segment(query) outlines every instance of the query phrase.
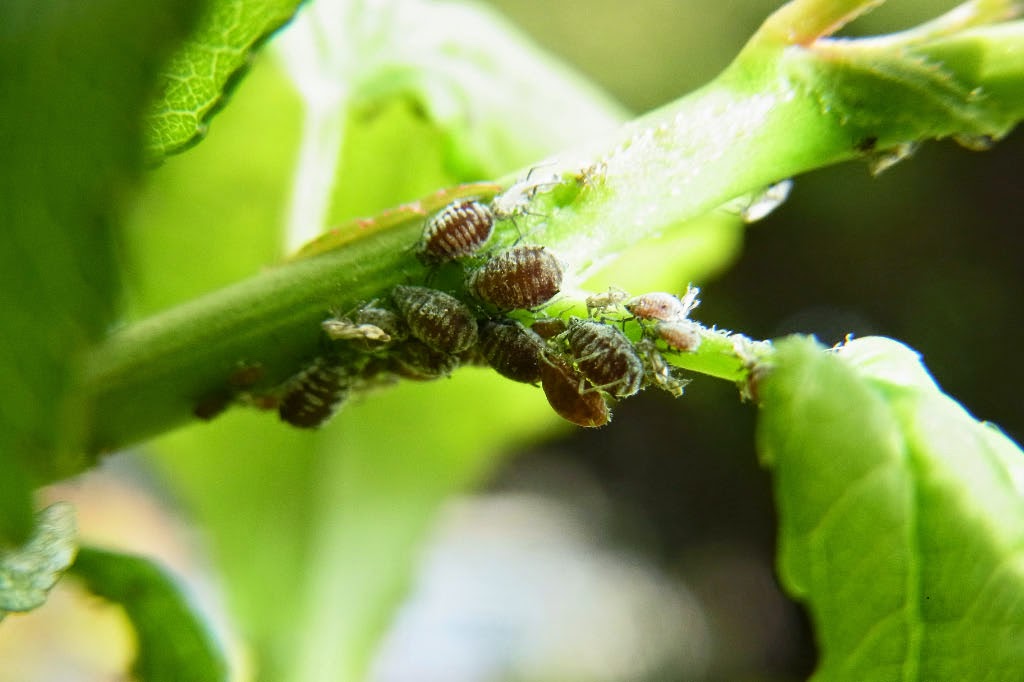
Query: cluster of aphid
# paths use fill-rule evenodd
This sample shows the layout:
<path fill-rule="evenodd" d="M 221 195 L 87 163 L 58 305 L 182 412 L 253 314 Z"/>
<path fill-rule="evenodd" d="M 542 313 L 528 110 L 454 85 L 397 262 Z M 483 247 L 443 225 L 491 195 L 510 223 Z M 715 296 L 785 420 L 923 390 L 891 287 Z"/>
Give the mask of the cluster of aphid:
<path fill-rule="evenodd" d="M 498 221 L 510 219 L 523 212 L 528 192 L 521 186 L 487 204 L 472 200 L 453 202 L 427 221 L 416 254 L 422 262 L 434 268 L 451 263 L 462 265 L 464 300 L 440 290 L 422 286 L 398 285 L 391 290 L 388 302 L 373 301 L 348 314 L 325 319 L 322 326 L 332 348 L 283 385 L 276 404 L 281 418 L 292 425 L 311 429 L 326 422 L 351 392 L 397 378 L 428 380 L 446 376 L 463 364 L 487 365 L 514 381 L 540 385 L 553 409 L 562 417 L 581 426 L 598 427 L 610 421 L 608 401 L 633 395 L 650 384 L 680 396 L 686 381 L 676 377 L 661 353 L 696 351 L 702 328 L 687 318 L 697 303 L 695 287 L 680 298 L 662 292 L 633 297 L 615 289 L 587 300 L 588 317 L 546 317 L 533 312 L 550 303 L 562 287 L 563 269 L 557 257 L 543 246 L 518 244 L 497 253 L 479 255 Z M 639 340 L 632 341 L 623 330 L 631 322 L 639 325 Z M 535 182 L 528 191 L 543 189 Z"/>

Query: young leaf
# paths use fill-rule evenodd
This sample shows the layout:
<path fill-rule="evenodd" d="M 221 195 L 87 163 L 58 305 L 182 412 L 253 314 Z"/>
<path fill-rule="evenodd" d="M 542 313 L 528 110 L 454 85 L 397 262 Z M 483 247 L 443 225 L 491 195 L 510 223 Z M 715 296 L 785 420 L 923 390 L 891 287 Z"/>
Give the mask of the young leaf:
<path fill-rule="evenodd" d="M 120 201 L 134 182 L 142 166 L 140 120 L 164 56 L 188 30 L 199 2 L 113 0 L 101 3 L 17 1 L 0 3 L 0 151 L 0 221 L 6 241 L 0 251 L 0 290 L 7 296 L 0 321 L 0 386 L 5 387 L 4 406 L 0 413 L 0 469 L 32 485 L 78 471 L 87 463 L 79 446 L 87 422 L 81 395 L 74 395 L 73 386 L 83 353 L 105 333 L 113 317 L 118 284 L 113 238 Z M 8 539 L 25 538 L 27 513 L 8 516 L 23 521 L 8 530 Z M 26 498 L 14 491 L 10 500 Z"/>
<path fill-rule="evenodd" d="M 147 682 L 181 680 L 200 682 L 219 682 L 228 679 L 227 664 L 216 642 L 171 577 L 148 559 L 87 547 L 81 549 L 70 573 L 81 578 L 93 594 L 122 605 L 135 629 L 138 640 L 138 654 L 132 672 L 139 679 Z"/>
<path fill-rule="evenodd" d="M 8 612 L 29 611 L 43 604 L 49 591 L 72 562 L 77 551 L 75 514 L 70 504 L 56 503 L 39 512 L 36 517 L 36 526 L 33 536 L 22 546 L 12 550 L 0 551 L 0 620 Z"/>
<path fill-rule="evenodd" d="M 912 350 L 888 339 L 855 340 L 832 354 L 806 338 L 779 342 L 771 371 L 759 385 L 763 407 L 758 435 L 762 460 L 773 472 L 780 519 L 778 569 L 786 589 L 809 606 L 822 651 L 816 680 L 1013 680 L 1024 666 L 1024 454 L 994 427 L 978 422 L 936 387 Z"/>
<path fill-rule="evenodd" d="M 226 99 L 244 74 L 255 50 L 278 29 L 291 19 L 302 0 L 211 0 L 196 31 L 171 59 L 161 74 L 161 94 L 153 105 L 146 121 L 147 154 L 154 160 L 179 152 L 199 142 L 205 134 L 211 117 L 225 104 Z"/>

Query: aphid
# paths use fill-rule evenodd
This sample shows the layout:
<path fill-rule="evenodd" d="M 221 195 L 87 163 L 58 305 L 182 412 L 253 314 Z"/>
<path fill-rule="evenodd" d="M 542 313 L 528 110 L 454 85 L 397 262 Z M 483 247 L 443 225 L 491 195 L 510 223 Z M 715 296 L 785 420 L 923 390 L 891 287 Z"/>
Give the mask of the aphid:
<path fill-rule="evenodd" d="M 467 287 L 477 298 L 502 310 L 533 308 L 545 303 L 555 296 L 560 289 L 563 276 L 562 268 L 556 257 L 542 246 L 518 246 L 498 254 L 468 276 Z"/>
<path fill-rule="evenodd" d="M 595 187 L 604 180 L 607 173 L 607 161 L 601 160 L 579 169 L 576 175 L 576 180 L 580 187 L 585 189 Z"/>
<path fill-rule="evenodd" d="M 432 348 L 420 341 L 414 339 L 406 342 L 394 349 L 392 353 L 388 358 L 388 369 L 393 373 L 404 378 L 419 381 L 428 381 L 449 376 L 460 364 L 459 358 L 453 354 L 443 352 Z"/>
<path fill-rule="evenodd" d="M 585 381 L 581 374 L 559 358 L 545 354 L 539 367 L 542 387 L 549 404 L 559 416 L 575 424 L 585 427 L 599 427 L 609 422 L 611 418 L 610 410 L 599 392 L 584 389 Z"/>
<path fill-rule="evenodd" d="M 257 384 L 263 377 L 265 373 L 265 369 L 261 363 L 257 362 L 239 362 L 229 375 L 227 383 L 234 389 L 245 389 L 250 388 Z"/>
<path fill-rule="evenodd" d="M 565 339 L 575 362 L 581 373 L 593 384 L 595 389 L 605 391 L 616 397 L 631 396 L 640 390 L 644 376 L 644 365 L 629 339 L 616 327 L 591 320 L 573 318 L 565 335 Z"/>
<path fill-rule="evenodd" d="M 562 333 L 566 330 L 566 323 L 561 318 L 555 317 L 549 318 L 541 318 L 534 321 L 531 325 L 531 330 L 544 339 L 550 339 L 555 337 Z"/>
<path fill-rule="evenodd" d="M 608 291 L 587 297 L 585 301 L 588 317 L 593 317 L 595 311 L 605 311 L 622 303 L 629 298 L 629 293 L 615 287 L 609 287 Z"/>
<path fill-rule="evenodd" d="M 193 408 L 193 415 L 198 418 L 205 421 L 209 421 L 222 413 L 230 406 L 233 399 L 232 392 L 226 389 L 220 389 L 207 394 L 200 398 Z"/>
<path fill-rule="evenodd" d="M 490 208 L 476 200 L 453 202 L 445 207 L 426 223 L 423 236 L 417 247 L 417 255 L 424 264 L 433 265 L 449 261 L 475 253 L 490 238 L 494 224 L 494 216 Z"/>
<path fill-rule="evenodd" d="M 399 314 L 392 310 L 371 305 L 366 305 L 355 312 L 354 320 L 357 324 L 372 325 L 378 328 L 388 335 L 392 341 L 402 341 L 408 338 L 409 330 Z"/>
<path fill-rule="evenodd" d="M 634 318 L 642 320 L 677 321 L 686 319 L 690 313 L 700 302 L 697 298 L 699 288 L 690 286 L 681 299 L 669 293 L 663 292 L 654 292 L 641 295 L 629 300 L 623 305 Z"/>
<path fill-rule="evenodd" d="M 335 414 L 350 392 L 351 378 L 346 368 L 327 358 L 318 358 L 311 364 L 288 381 L 278 407 L 279 416 L 284 421 L 299 428 L 317 428 L 324 424 Z"/>
<path fill-rule="evenodd" d="M 653 342 L 648 339 L 642 339 L 637 345 L 637 349 L 640 353 L 645 366 L 645 378 L 646 382 L 670 393 L 675 397 L 681 397 L 685 386 L 690 383 L 690 379 L 680 379 L 673 375 L 672 368 L 664 359 Z"/>
<path fill-rule="evenodd" d="M 446 293 L 425 287 L 398 285 L 392 291 L 392 298 L 404 317 L 412 335 L 434 350 L 453 354 L 468 349 L 476 343 L 478 337 L 476 320 L 469 308 L 456 298 Z"/>
<path fill-rule="evenodd" d="M 523 179 L 518 181 L 493 199 L 489 209 L 497 220 L 508 220 L 527 213 L 529 204 L 537 193 L 551 191 L 560 185 L 562 181 L 561 177 L 553 173 L 543 178 L 531 178 L 536 168 L 532 168 Z"/>
<path fill-rule="evenodd" d="M 330 340 L 354 340 L 372 342 L 383 344 L 391 343 L 392 337 L 381 328 L 373 324 L 361 324 L 355 323 L 345 318 L 332 318 L 325 319 L 321 324 L 322 328 Z"/>
<path fill-rule="evenodd" d="M 657 322 L 654 327 L 656 335 L 666 343 L 670 349 L 685 352 L 693 352 L 697 350 L 702 340 L 700 326 L 692 321 L 684 319 L 679 321 Z"/>
<path fill-rule="evenodd" d="M 534 384 L 540 380 L 540 372 L 541 356 L 545 348 L 543 341 L 536 334 L 522 326 L 518 321 L 488 321 L 481 324 L 480 333 L 479 349 L 490 366 L 503 376 L 515 381 Z"/>

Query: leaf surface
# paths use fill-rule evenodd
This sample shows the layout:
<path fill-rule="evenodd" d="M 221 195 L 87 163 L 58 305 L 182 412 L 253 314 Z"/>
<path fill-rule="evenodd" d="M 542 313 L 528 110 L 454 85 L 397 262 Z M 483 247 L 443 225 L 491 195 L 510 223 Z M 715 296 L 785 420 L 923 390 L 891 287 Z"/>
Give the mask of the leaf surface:
<path fill-rule="evenodd" d="M 778 570 L 787 589 L 810 608 L 822 651 L 815 680 L 829 680 L 1016 680 L 1024 668 L 1024 454 L 993 426 L 979 422 L 937 388 L 913 351 L 889 339 L 868 338 L 851 342 L 833 354 L 805 338 L 779 342 L 775 368 L 763 382 L 759 442 L 762 459 L 773 472 L 780 518 Z"/>
<path fill-rule="evenodd" d="M 147 152 L 153 160 L 181 151 L 199 142 L 206 133 L 211 117 L 224 105 L 232 90 L 247 70 L 256 49 L 278 29 L 290 20 L 302 0 L 211 0 L 193 36 L 174 55 L 161 74 L 161 94 L 154 103 L 146 120 Z"/>

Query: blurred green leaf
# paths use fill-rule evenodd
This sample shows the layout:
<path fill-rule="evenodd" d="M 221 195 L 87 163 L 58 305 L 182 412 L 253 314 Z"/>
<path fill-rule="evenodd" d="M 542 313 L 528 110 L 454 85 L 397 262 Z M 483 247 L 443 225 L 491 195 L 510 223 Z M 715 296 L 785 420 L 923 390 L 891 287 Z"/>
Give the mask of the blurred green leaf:
<path fill-rule="evenodd" d="M 6 245 L 0 252 L 0 289 L 6 296 L 0 321 L 0 383 L 6 392 L 0 419 L 0 469 L 34 485 L 76 472 L 88 463 L 78 448 L 88 415 L 71 390 L 83 352 L 104 334 L 114 315 L 119 276 L 112 240 L 121 205 L 142 166 L 140 121 L 164 57 L 190 28 L 200 2 L 110 0 L 96 4 L 67 1 L 39 2 L 16 0 L 0 5 L 0 147 L 0 224 L 5 229 Z M 21 518 L 5 540 L 25 538 L 27 513 L 8 509 L 8 521 Z M 15 492 L 9 500 L 25 499 Z"/>
<path fill-rule="evenodd" d="M 197 29 L 190 38 L 174 55 L 161 73 L 161 95 L 154 103 L 146 120 L 147 152 L 154 160 L 181 151 L 200 141 L 205 134 L 211 117 L 224 106 L 227 98 L 246 72 L 255 50 L 294 15 L 302 0 L 210 0 Z"/>
<path fill-rule="evenodd" d="M 446 2 L 404 2 L 392 18 L 390 29 L 392 41 L 384 47 L 387 67 L 365 74 L 356 95 L 357 108 L 392 99 L 404 92 L 414 92 L 436 125 L 446 133 L 445 156 L 448 166 L 463 179 L 491 178 L 540 160 L 549 155 L 614 130 L 628 118 L 628 112 L 568 65 L 537 47 L 505 18 L 481 4 Z"/>
<path fill-rule="evenodd" d="M 327 679 L 350 680 L 363 679 L 378 642 L 406 592 L 424 539 L 432 528 L 443 503 L 474 486 L 510 451 L 564 424 L 551 412 L 539 388 L 507 381 L 489 370 L 462 369 L 449 382 L 405 385 L 351 407 L 318 445 L 320 467 L 315 489 L 317 521 L 313 527 L 312 560 L 305 588 L 299 659 L 287 679 L 310 679 L 318 674 Z"/>
<path fill-rule="evenodd" d="M 169 575 L 148 559 L 84 546 L 70 572 L 82 579 L 93 594 L 121 605 L 132 623 L 138 639 L 138 651 L 132 672 L 142 682 L 172 681 L 219 682 L 228 679 L 227 665 L 218 645 L 205 625 L 189 604 L 186 595 Z"/>
<path fill-rule="evenodd" d="M 498 176 L 534 163 L 555 152 L 613 130 L 627 118 L 625 111 L 565 65 L 534 47 L 505 20 L 480 5 L 416 0 L 394 0 L 378 3 L 342 3 L 323 0 L 311 3 L 276 43 L 288 71 L 307 106 L 288 228 L 289 252 L 312 239 L 330 223 L 416 199 L 439 187 Z M 382 164 L 380 155 L 399 150 L 394 163 Z M 391 189 L 395 182 L 412 190 L 400 194 Z M 433 186 L 426 181 L 437 174 L 446 180 Z M 416 148 L 411 156 L 401 152 Z M 350 182 L 354 173 L 361 182 Z"/>
<path fill-rule="evenodd" d="M 774 367 L 761 384 L 762 414 L 758 439 L 764 463 L 773 471 L 780 518 L 779 570 L 786 589 L 809 605 L 823 654 L 815 680 L 1015 680 L 1024 666 L 1024 453 L 990 425 L 977 422 L 934 384 L 913 351 L 889 339 L 869 338 L 852 342 L 831 354 L 809 339 L 789 339 L 778 344 Z"/>
<path fill-rule="evenodd" d="M 36 516 L 36 526 L 32 537 L 21 547 L 0 552 L 0 620 L 8 612 L 33 610 L 43 604 L 49 591 L 72 562 L 77 552 L 75 515 L 73 507 L 66 503 L 56 503 L 40 511 Z"/>
<path fill-rule="evenodd" d="M 218 132 L 184 155 L 173 157 L 150 173 L 126 228 L 125 250 L 129 316 L 135 320 L 246 278 L 280 258 L 282 221 L 287 203 L 288 180 L 293 167 L 302 110 L 294 92 L 268 53 L 259 55 L 246 77 L 247 86 L 234 93 L 230 106 L 218 115 Z"/>

